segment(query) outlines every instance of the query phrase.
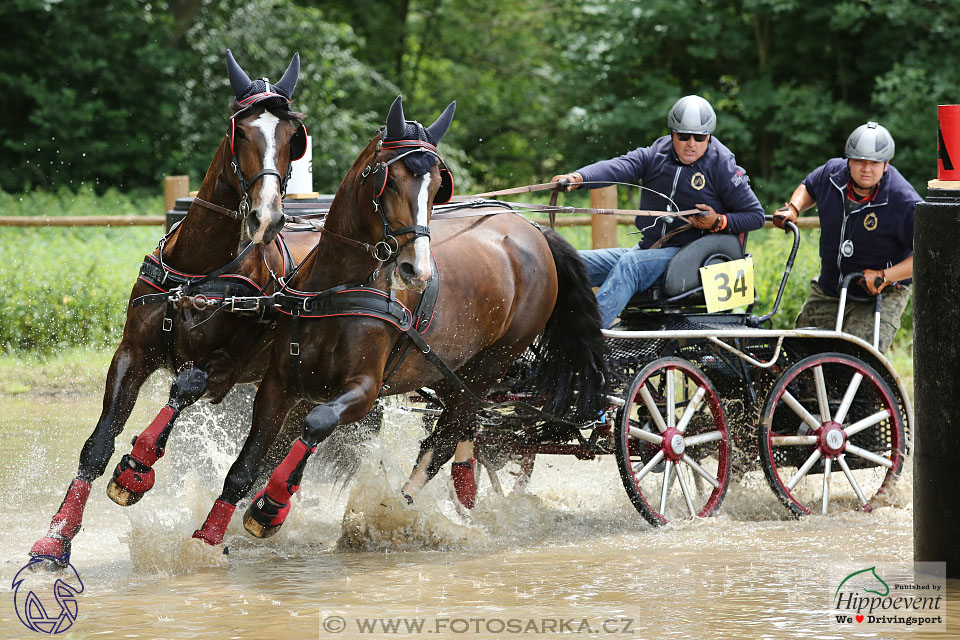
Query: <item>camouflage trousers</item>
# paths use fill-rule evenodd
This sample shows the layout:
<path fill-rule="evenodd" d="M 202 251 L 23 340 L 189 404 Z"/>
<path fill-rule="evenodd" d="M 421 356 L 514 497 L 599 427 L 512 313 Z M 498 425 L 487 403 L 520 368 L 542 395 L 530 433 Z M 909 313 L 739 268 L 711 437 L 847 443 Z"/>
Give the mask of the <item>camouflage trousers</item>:
<path fill-rule="evenodd" d="M 802 307 L 795 324 L 796 328 L 815 327 L 835 329 L 839 299 L 826 294 L 815 279 L 811 283 L 811 290 Z M 889 348 L 901 324 L 900 319 L 910 297 L 910 286 L 900 287 L 889 286 L 882 292 L 879 350 L 884 354 Z M 869 343 L 873 344 L 875 302 L 855 302 L 848 298 L 845 306 L 842 330 L 863 339 Z"/>

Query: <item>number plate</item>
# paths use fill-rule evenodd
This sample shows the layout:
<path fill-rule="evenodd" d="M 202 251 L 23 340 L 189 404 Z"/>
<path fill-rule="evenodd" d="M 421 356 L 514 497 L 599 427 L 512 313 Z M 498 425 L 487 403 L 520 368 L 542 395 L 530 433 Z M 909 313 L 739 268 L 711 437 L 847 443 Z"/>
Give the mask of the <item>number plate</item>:
<path fill-rule="evenodd" d="M 754 279 L 752 257 L 703 267 L 699 269 L 703 286 L 708 312 L 712 313 L 750 305 L 754 302 Z"/>

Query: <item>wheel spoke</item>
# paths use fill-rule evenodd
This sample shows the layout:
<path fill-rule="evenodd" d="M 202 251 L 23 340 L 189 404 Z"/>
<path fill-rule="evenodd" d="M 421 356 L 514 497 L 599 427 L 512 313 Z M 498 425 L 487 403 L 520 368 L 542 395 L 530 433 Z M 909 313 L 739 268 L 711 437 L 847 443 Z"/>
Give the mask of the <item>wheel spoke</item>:
<path fill-rule="evenodd" d="M 790 392 L 785 390 L 782 397 L 785 403 L 809 426 L 814 430 L 820 429 L 821 423 L 794 398 Z"/>
<path fill-rule="evenodd" d="M 635 482 L 639 484 L 639 483 L 649 472 L 655 466 L 664 458 L 664 452 L 661 450 L 655 454 L 651 460 L 644 465 L 639 471 L 634 466 L 635 478 Z"/>
<path fill-rule="evenodd" d="M 724 436 L 723 432 L 719 431 L 712 431 L 701 434 L 690 436 L 684 438 L 684 443 L 686 447 L 690 447 L 714 441 L 722 440 Z"/>
<path fill-rule="evenodd" d="M 820 450 L 816 449 L 808 458 L 787 485 L 788 489 L 792 490 L 796 485 L 807 473 L 821 456 Z"/>
<path fill-rule="evenodd" d="M 846 442 L 846 452 L 851 453 L 857 456 L 865 459 L 887 468 L 893 468 L 893 461 L 871 452 Z"/>
<path fill-rule="evenodd" d="M 772 436 L 771 441 L 774 446 L 816 445 L 818 441 L 818 436 L 814 435 L 796 435 L 792 436 Z"/>
<path fill-rule="evenodd" d="M 889 411 L 884 409 L 855 423 L 844 429 L 844 431 L 848 438 L 853 435 L 867 428 L 875 425 L 891 417 Z"/>
<path fill-rule="evenodd" d="M 831 420 L 830 415 L 829 404 L 822 366 L 815 366 L 813 370 L 816 390 L 820 412 L 820 418 L 823 423 Z"/>
<path fill-rule="evenodd" d="M 657 405 L 646 386 L 646 384 L 642 385 L 639 393 L 650 415 L 660 432 L 663 433 L 667 427 Z"/>
<path fill-rule="evenodd" d="M 832 461 L 828 456 L 824 461 L 823 484 L 822 507 L 822 516 L 827 514 L 829 499 L 829 482 L 831 471 L 831 465 Z"/>
<path fill-rule="evenodd" d="M 845 460 L 843 455 L 841 455 L 836 459 L 851 486 L 856 494 L 862 505 L 867 506 L 868 502 L 859 484 L 854 477 L 850 469 Z"/>
<path fill-rule="evenodd" d="M 676 472 L 677 480 L 691 516 L 695 518 L 697 514 L 688 491 L 683 475 L 682 469 L 675 463 L 677 465 Z"/>
<path fill-rule="evenodd" d="M 686 454 L 684 454 L 681 459 L 693 469 L 716 489 L 720 487 L 719 480 L 708 472 L 700 465 Z"/>
<path fill-rule="evenodd" d="M 699 386 L 695 394 L 688 404 L 680 421 L 676 427 L 682 434 L 695 412 L 698 411 L 703 402 L 704 397 L 706 393 L 706 388 Z"/>
<path fill-rule="evenodd" d="M 674 427 L 676 418 L 675 413 L 676 409 L 675 386 L 675 369 L 670 368 L 665 371 L 666 379 L 666 418 L 668 427 Z"/>
<path fill-rule="evenodd" d="M 667 463 L 665 468 L 661 493 L 660 508 L 660 513 L 665 519 L 666 515 L 666 509 L 667 497 L 670 487 L 670 479 L 673 468 L 672 464 Z"/>
<path fill-rule="evenodd" d="M 639 439 L 657 445 L 662 445 L 663 440 L 663 436 L 631 426 L 629 428 L 629 436 L 632 438 Z"/>
<path fill-rule="evenodd" d="M 857 371 L 852 378 L 845 392 L 835 418 L 835 422 L 842 424 L 850 407 L 863 378 L 862 374 Z"/>

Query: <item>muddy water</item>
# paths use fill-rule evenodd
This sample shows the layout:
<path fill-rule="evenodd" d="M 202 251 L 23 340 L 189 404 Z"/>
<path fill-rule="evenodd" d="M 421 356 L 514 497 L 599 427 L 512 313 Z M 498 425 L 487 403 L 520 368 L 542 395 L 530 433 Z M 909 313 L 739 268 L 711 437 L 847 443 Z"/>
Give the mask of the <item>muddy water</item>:
<path fill-rule="evenodd" d="M 869 514 L 847 513 L 789 521 L 760 475 L 750 474 L 730 491 L 718 517 L 654 530 L 633 509 L 622 488 L 613 459 L 588 461 L 541 456 L 526 492 L 495 496 L 484 478 L 476 510 L 467 517 L 453 506 L 448 472 L 429 485 L 413 510 L 396 499 L 396 492 L 415 455 L 419 420 L 399 407 L 388 407 L 382 435 L 368 446 L 358 478 L 343 488 L 311 465 L 289 521 L 277 536 L 263 542 L 246 535 L 236 515 L 226 538 L 227 555 L 189 538 L 218 494 L 223 477 L 239 446 L 242 424 L 206 407 L 186 412 L 157 469 L 157 487 L 137 505 L 123 509 L 108 500 L 103 479 L 96 482 L 71 559 L 85 585 L 74 626 L 61 637 L 90 638 L 552 637 L 729 638 L 957 637 L 960 585 L 949 583 L 950 633 L 870 633 L 837 624 L 831 614 L 832 570 L 837 564 L 908 562 L 913 558 L 909 471 L 895 504 Z M 0 397 L 0 559 L 5 590 L 26 560 L 30 545 L 43 534 L 76 467 L 78 451 L 100 412 L 98 397 L 12 397 Z M 147 424 L 163 401 L 163 384 L 157 381 L 144 392 L 109 469 L 128 448 L 129 438 Z M 37 637 L 17 620 L 12 591 L 0 591 L 0 638 Z M 499 474 L 508 490 L 514 479 L 507 467 Z"/>

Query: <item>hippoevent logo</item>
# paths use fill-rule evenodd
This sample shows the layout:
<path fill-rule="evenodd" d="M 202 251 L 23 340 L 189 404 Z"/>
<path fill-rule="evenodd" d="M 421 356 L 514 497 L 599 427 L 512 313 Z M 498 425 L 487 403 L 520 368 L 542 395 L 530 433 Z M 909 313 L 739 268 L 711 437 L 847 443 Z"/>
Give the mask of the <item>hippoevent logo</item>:
<path fill-rule="evenodd" d="M 43 555 L 34 556 L 14 577 L 12 585 L 16 612 L 22 624 L 32 631 L 51 635 L 62 633 L 72 626 L 78 615 L 77 595 L 83 592 L 84 586 L 77 571 L 69 562 L 69 555 L 65 554 L 62 558 Z M 52 574 L 46 569 L 54 562 L 63 569 Z"/>
<path fill-rule="evenodd" d="M 833 615 L 837 624 L 858 627 L 868 627 L 871 631 L 890 630 L 918 627 L 931 631 L 946 631 L 945 563 L 917 563 L 912 565 L 874 565 L 851 570 L 848 566 L 838 570 L 842 575 L 833 594 Z"/>

